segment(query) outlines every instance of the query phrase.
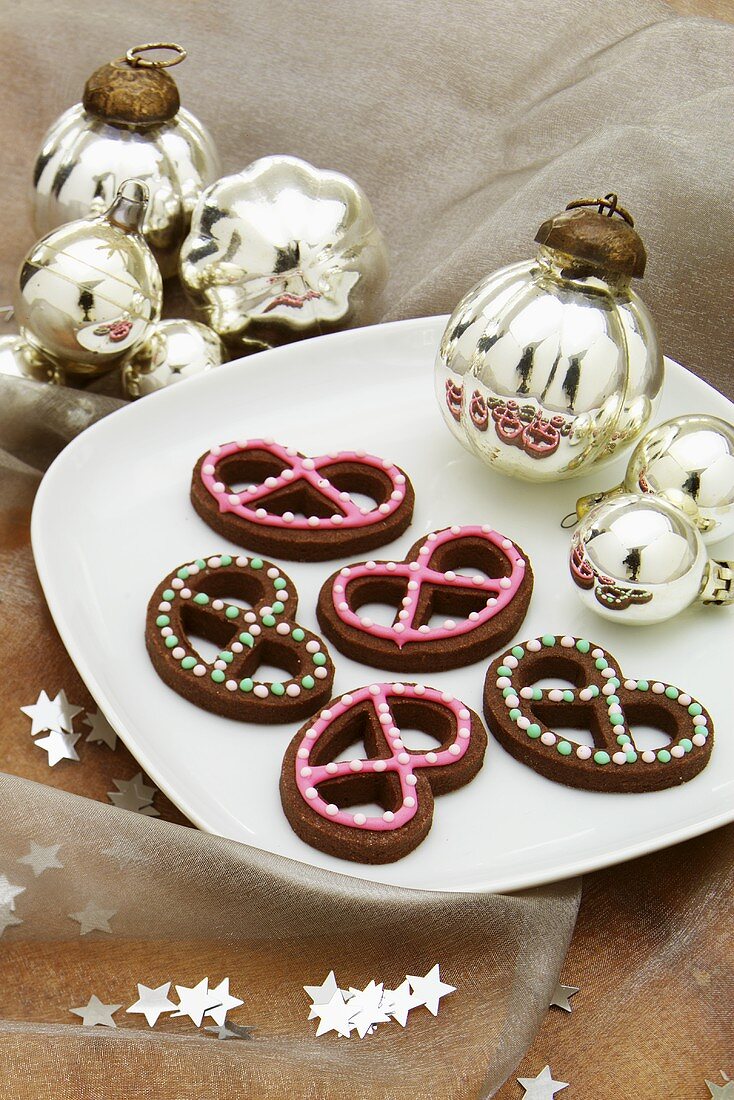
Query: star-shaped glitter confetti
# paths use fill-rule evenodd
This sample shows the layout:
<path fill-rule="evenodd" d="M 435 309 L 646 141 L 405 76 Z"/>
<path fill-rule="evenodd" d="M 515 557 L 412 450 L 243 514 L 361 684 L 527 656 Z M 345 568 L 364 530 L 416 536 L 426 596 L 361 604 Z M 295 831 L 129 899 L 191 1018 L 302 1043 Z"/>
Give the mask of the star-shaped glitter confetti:
<path fill-rule="evenodd" d="M 226 1023 L 222 1025 L 212 1026 L 207 1026 L 203 1030 L 217 1035 L 218 1040 L 239 1039 L 251 1039 L 255 1030 L 254 1026 L 240 1025 L 232 1023 Z"/>
<path fill-rule="evenodd" d="M 21 924 L 23 922 L 14 915 L 9 904 L 0 905 L 0 936 L 2 936 L 6 929 L 12 926 Z"/>
<path fill-rule="evenodd" d="M 549 1066 L 547 1064 L 536 1078 L 518 1078 L 518 1083 L 525 1089 L 524 1100 L 553 1100 L 556 1092 L 568 1087 L 568 1083 L 553 1080 Z"/>
<path fill-rule="evenodd" d="M 17 862 L 30 866 L 36 878 L 47 869 L 62 868 L 63 864 L 57 859 L 61 844 L 43 847 L 31 840 L 29 853 L 18 858 Z"/>
<path fill-rule="evenodd" d="M 371 980 L 363 990 L 350 987 L 348 1005 L 351 1011 L 350 1022 L 362 1038 L 378 1024 L 388 1022 L 390 1018 L 381 1006 L 383 997 L 383 985 Z"/>
<path fill-rule="evenodd" d="M 406 1025 L 409 1012 L 421 1003 L 412 991 L 407 977 L 395 990 L 384 990 L 381 1008 L 386 1012 L 404 1028 Z"/>
<path fill-rule="evenodd" d="M 314 1005 L 327 1004 L 338 989 L 338 985 L 333 969 L 329 974 L 322 984 L 317 986 L 303 986 L 304 990 Z"/>
<path fill-rule="evenodd" d="M 219 1007 L 219 1003 L 212 999 L 212 995 L 208 983 L 208 978 L 204 978 L 195 987 L 188 987 L 176 985 L 176 990 L 179 997 L 179 1004 L 171 1015 L 174 1017 L 189 1016 L 197 1027 L 201 1026 L 204 1015 L 212 1009 Z"/>
<path fill-rule="evenodd" d="M 352 1009 L 349 1002 L 345 1002 L 342 992 L 337 989 L 328 1002 L 318 1005 L 314 1004 L 311 1008 L 310 1017 L 319 1019 L 316 1035 L 320 1036 L 330 1031 L 336 1031 L 339 1036 L 347 1037 L 354 1026 L 351 1022 Z"/>
<path fill-rule="evenodd" d="M 81 734 L 73 733 L 67 734 L 53 729 L 44 737 L 40 738 L 33 743 L 48 753 L 48 764 L 51 768 L 64 759 L 78 761 L 79 757 L 74 747 Z"/>
<path fill-rule="evenodd" d="M 208 1010 L 205 1014 L 213 1019 L 217 1025 L 223 1026 L 228 1011 L 242 1005 L 244 1001 L 229 994 L 229 978 L 227 977 L 221 981 L 219 985 L 210 990 L 210 995 L 211 1003 L 215 1006 Z"/>
<path fill-rule="evenodd" d="M 424 976 L 407 975 L 406 978 L 416 999 L 416 1006 L 423 1005 L 436 1017 L 439 1009 L 439 999 L 453 992 L 457 988 L 441 981 L 438 963 Z"/>
<path fill-rule="evenodd" d="M 118 788 L 117 792 L 107 792 L 110 802 L 119 808 L 141 813 L 148 816 L 159 816 L 159 811 L 152 806 L 153 797 L 157 792 L 157 788 L 145 784 L 141 773 L 139 773 L 129 781 L 114 779 L 114 784 Z"/>
<path fill-rule="evenodd" d="M 555 991 L 550 1002 L 549 1007 L 557 1007 L 569 1013 L 573 1011 L 569 1000 L 579 991 L 579 987 L 566 986 L 558 983 Z"/>
<path fill-rule="evenodd" d="M 43 689 L 39 695 L 35 704 L 26 706 L 20 708 L 22 712 L 31 718 L 32 722 L 31 736 L 47 730 L 65 731 L 71 733 L 73 729 L 73 718 L 81 712 L 83 708 L 70 704 L 62 689 L 52 701 Z"/>
<path fill-rule="evenodd" d="M 89 901 L 84 909 L 76 913 L 69 914 L 70 918 L 80 923 L 80 935 L 85 935 L 93 931 L 99 931 L 108 933 L 112 931 L 109 925 L 109 921 L 115 914 L 117 910 L 107 910 L 102 908 L 93 901 Z"/>
<path fill-rule="evenodd" d="M 11 911 L 15 911 L 15 898 L 25 891 L 25 887 L 16 885 L 10 882 L 4 874 L 0 874 L 0 906 L 4 907 L 7 906 Z"/>
<path fill-rule="evenodd" d="M 724 1072 L 720 1071 L 722 1079 L 726 1082 L 723 1086 L 706 1079 L 705 1083 L 710 1091 L 710 1095 L 713 1100 L 734 1100 L 734 1080 L 730 1080 Z"/>
<path fill-rule="evenodd" d="M 162 1013 L 172 1012 L 178 1006 L 167 997 L 171 984 L 170 980 L 158 987 L 149 987 L 137 982 L 138 1000 L 125 1011 L 130 1014 L 143 1014 L 149 1026 L 153 1027 Z"/>
<path fill-rule="evenodd" d="M 117 734 L 104 715 L 100 710 L 93 711 L 88 711 L 84 719 L 84 723 L 89 727 L 91 732 L 86 737 L 86 742 L 102 743 L 106 744 L 111 750 L 116 750 Z"/>
<path fill-rule="evenodd" d="M 104 1026 L 114 1028 L 118 1027 L 111 1016 L 122 1006 L 120 1004 L 114 1005 L 105 1005 L 98 999 L 96 995 L 92 995 L 86 1005 L 68 1010 L 82 1019 L 84 1026 Z"/>

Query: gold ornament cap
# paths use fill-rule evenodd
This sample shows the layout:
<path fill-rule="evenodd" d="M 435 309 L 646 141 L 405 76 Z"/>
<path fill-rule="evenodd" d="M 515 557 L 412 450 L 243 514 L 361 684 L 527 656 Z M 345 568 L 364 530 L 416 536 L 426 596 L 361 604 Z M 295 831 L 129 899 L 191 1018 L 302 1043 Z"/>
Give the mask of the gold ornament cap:
<path fill-rule="evenodd" d="M 85 111 L 114 126 L 143 129 L 161 124 L 173 118 L 181 107 L 179 93 L 175 80 L 164 70 L 184 60 L 187 52 L 176 43 L 151 43 L 129 48 L 125 57 L 114 60 L 96 70 L 86 82 L 82 100 Z M 165 60 L 150 60 L 142 55 L 157 50 L 173 51 L 175 57 Z"/>
<path fill-rule="evenodd" d="M 573 200 L 564 211 L 545 221 L 540 227 L 535 237 L 536 242 L 570 258 L 571 263 L 564 266 L 572 277 L 596 272 L 638 278 L 644 275 L 647 257 L 643 242 L 634 228 L 634 218 L 618 203 L 616 194 L 610 193 L 603 198 Z"/>

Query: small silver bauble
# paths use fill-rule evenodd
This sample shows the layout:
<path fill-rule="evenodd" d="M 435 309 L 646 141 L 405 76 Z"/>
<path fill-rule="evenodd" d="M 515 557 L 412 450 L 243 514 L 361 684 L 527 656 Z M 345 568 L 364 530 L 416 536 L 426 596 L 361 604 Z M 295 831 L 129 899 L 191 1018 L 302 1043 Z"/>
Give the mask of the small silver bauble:
<path fill-rule="evenodd" d="M 63 385 L 65 381 L 65 374 L 62 366 L 38 355 L 23 338 L 17 335 L 0 336 L 0 375 L 29 379 L 54 385 Z"/>
<path fill-rule="evenodd" d="M 587 473 L 590 466 L 601 464 L 632 443 L 646 426 L 659 400 L 663 378 L 663 362 L 652 320 L 644 304 L 629 286 L 631 278 L 642 276 L 647 256 L 630 216 L 617 205 L 616 195 L 599 200 L 580 200 L 541 226 L 535 239 L 541 245 L 536 258 L 498 270 L 474 287 L 457 306 L 442 337 L 435 368 L 436 393 L 445 421 L 456 438 L 491 467 L 503 473 L 533 481 L 554 481 Z"/>
<path fill-rule="evenodd" d="M 162 300 L 162 279 L 156 262 L 140 231 L 147 203 L 147 189 L 139 180 L 128 180 L 121 184 L 113 204 L 102 216 L 70 222 L 39 240 L 23 260 L 14 291 L 14 311 L 21 337 L 27 344 L 34 360 L 62 368 L 70 376 L 98 376 L 118 364 L 146 338 L 149 324 L 160 316 Z"/>
<path fill-rule="evenodd" d="M 83 101 L 61 115 L 46 134 L 36 160 L 33 181 L 33 206 L 36 231 L 43 234 L 70 220 L 102 213 L 112 200 L 122 180 L 134 176 L 145 181 L 151 196 L 142 230 L 165 276 L 175 274 L 180 245 L 188 230 L 192 210 L 203 189 L 219 176 L 219 160 L 211 136 L 196 117 L 181 107 L 176 83 L 163 69 L 184 59 L 187 52 L 175 44 L 154 44 L 132 48 L 127 55 L 95 71 L 85 85 Z M 150 60 L 142 54 L 159 49 L 174 50 L 174 60 Z"/>
<path fill-rule="evenodd" d="M 184 319 L 167 319 L 153 324 L 145 341 L 124 365 L 122 372 L 122 383 L 123 391 L 127 397 L 136 398 L 144 396 L 180 381 L 205 372 L 221 364 L 226 358 L 225 348 L 218 336 L 205 325 Z"/>
<path fill-rule="evenodd" d="M 719 418 L 706 414 L 678 416 L 658 426 L 644 436 L 631 455 L 623 482 L 612 489 L 580 498 L 576 507 L 578 516 L 583 517 L 590 507 L 626 492 L 656 495 L 683 511 L 698 529 L 707 545 L 717 542 L 734 533 L 734 426 Z"/>
<path fill-rule="evenodd" d="M 256 161 L 239 173 L 221 179 L 204 192 L 192 215 L 191 232 L 182 246 L 180 272 L 184 287 L 204 322 L 214 329 L 235 353 L 255 351 L 371 319 L 387 276 L 386 250 L 366 195 L 354 181 L 338 172 L 321 170 L 293 156 L 269 156 Z"/>
<path fill-rule="evenodd" d="M 697 529 L 680 510 L 659 497 L 621 494 L 590 509 L 572 534 L 570 569 L 576 590 L 586 607 L 611 620 L 624 624 L 643 625 L 661 622 L 673 617 L 697 600 L 714 605 L 734 602 L 734 563 L 708 559 L 702 538 Z"/>

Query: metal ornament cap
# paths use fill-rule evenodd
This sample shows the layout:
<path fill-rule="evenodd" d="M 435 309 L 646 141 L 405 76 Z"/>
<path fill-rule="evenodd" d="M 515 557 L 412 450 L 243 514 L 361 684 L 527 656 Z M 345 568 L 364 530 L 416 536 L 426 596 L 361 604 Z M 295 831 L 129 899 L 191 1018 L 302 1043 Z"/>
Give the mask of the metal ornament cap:
<path fill-rule="evenodd" d="M 624 277 L 642 278 L 646 267 L 646 251 L 641 238 L 634 228 L 634 221 L 627 211 L 617 205 L 617 196 L 611 193 L 602 199 L 592 200 L 575 200 L 562 212 L 543 222 L 534 238 L 536 242 L 561 254 L 567 258 L 563 266 L 569 277 L 580 278 L 582 274 L 596 271 Z"/>
<path fill-rule="evenodd" d="M 134 50 L 162 48 L 183 49 L 172 44 L 151 45 L 144 47 L 136 47 L 125 57 L 114 60 L 104 65 L 91 74 L 85 85 L 82 102 L 85 110 L 94 116 L 114 126 L 145 129 L 168 121 L 176 115 L 180 107 L 179 93 L 175 80 L 165 70 L 165 63 L 144 61 Z"/>

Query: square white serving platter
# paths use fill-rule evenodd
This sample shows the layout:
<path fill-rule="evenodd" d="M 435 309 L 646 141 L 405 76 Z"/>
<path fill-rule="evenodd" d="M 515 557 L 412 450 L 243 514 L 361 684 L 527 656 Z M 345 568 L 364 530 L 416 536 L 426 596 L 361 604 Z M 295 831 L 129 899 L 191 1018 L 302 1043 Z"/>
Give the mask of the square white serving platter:
<path fill-rule="evenodd" d="M 636 629 L 614 625 L 582 609 L 567 575 L 568 534 L 559 525 L 580 494 L 620 481 L 626 462 L 573 482 L 536 486 L 499 477 L 461 449 L 443 425 L 433 389 L 433 359 L 446 319 L 437 316 L 315 338 L 233 363 L 135 403 L 88 429 L 61 453 L 44 478 L 36 499 L 32 525 L 33 549 L 43 589 L 63 640 L 94 698 L 152 780 L 201 828 L 293 859 L 376 881 L 423 889 L 503 891 L 532 886 L 618 862 L 696 835 L 734 819 L 734 678 L 730 675 L 734 611 L 698 606 L 666 625 Z M 143 640 L 147 598 L 164 575 L 186 560 L 237 549 L 206 526 L 189 503 L 190 473 L 199 455 L 217 442 L 267 435 L 309 454 L 358 447 L 397 462 L 409 472 L 417 494 L 413 525 L 400 539 L 371 555 L 376 558 L 400 558 L 421 534 L 453 524 L 487 523 L 521 543 L 533 563 L 536 580 L 531 606 L 517 640 L 548 632 L 588 637 L 610 650 L 626 675 L 669 681 L 703 700 L 716 721 L 716 741 L 710 765 L 688 785 L 660 792 L 634 795 L 590 793 L 557 785 L 512 759 L 490 736 L 484 768 L 469 786 L 436 800 L 433 826 L 425 842 L 399 863 L 373 867 L 335 859 L 310 848 L 292 832 L 281 809 L 278 785 L 281 759 L 297 725 L 270 727 L 236 723 L 196 708 L 164 685 L 151 667 Z M 665 396 L 657 421 L 685 411 L 706 411 L 734 420 L 734 405 L 676 363 L 668 362 Z M 315 605 L 320 584 L 339 564 L 282 562 L 300 592 L 298 620 L 317 632 Z M 426 682 L 450 691 L 479 712 L 486 662 L 426 677 Z M 396 676 L 349 661 L 330 646 L 336 665 L 335 693 Z M 734 546 L 717 545 L 716 557 L 734 557 Z"/>

